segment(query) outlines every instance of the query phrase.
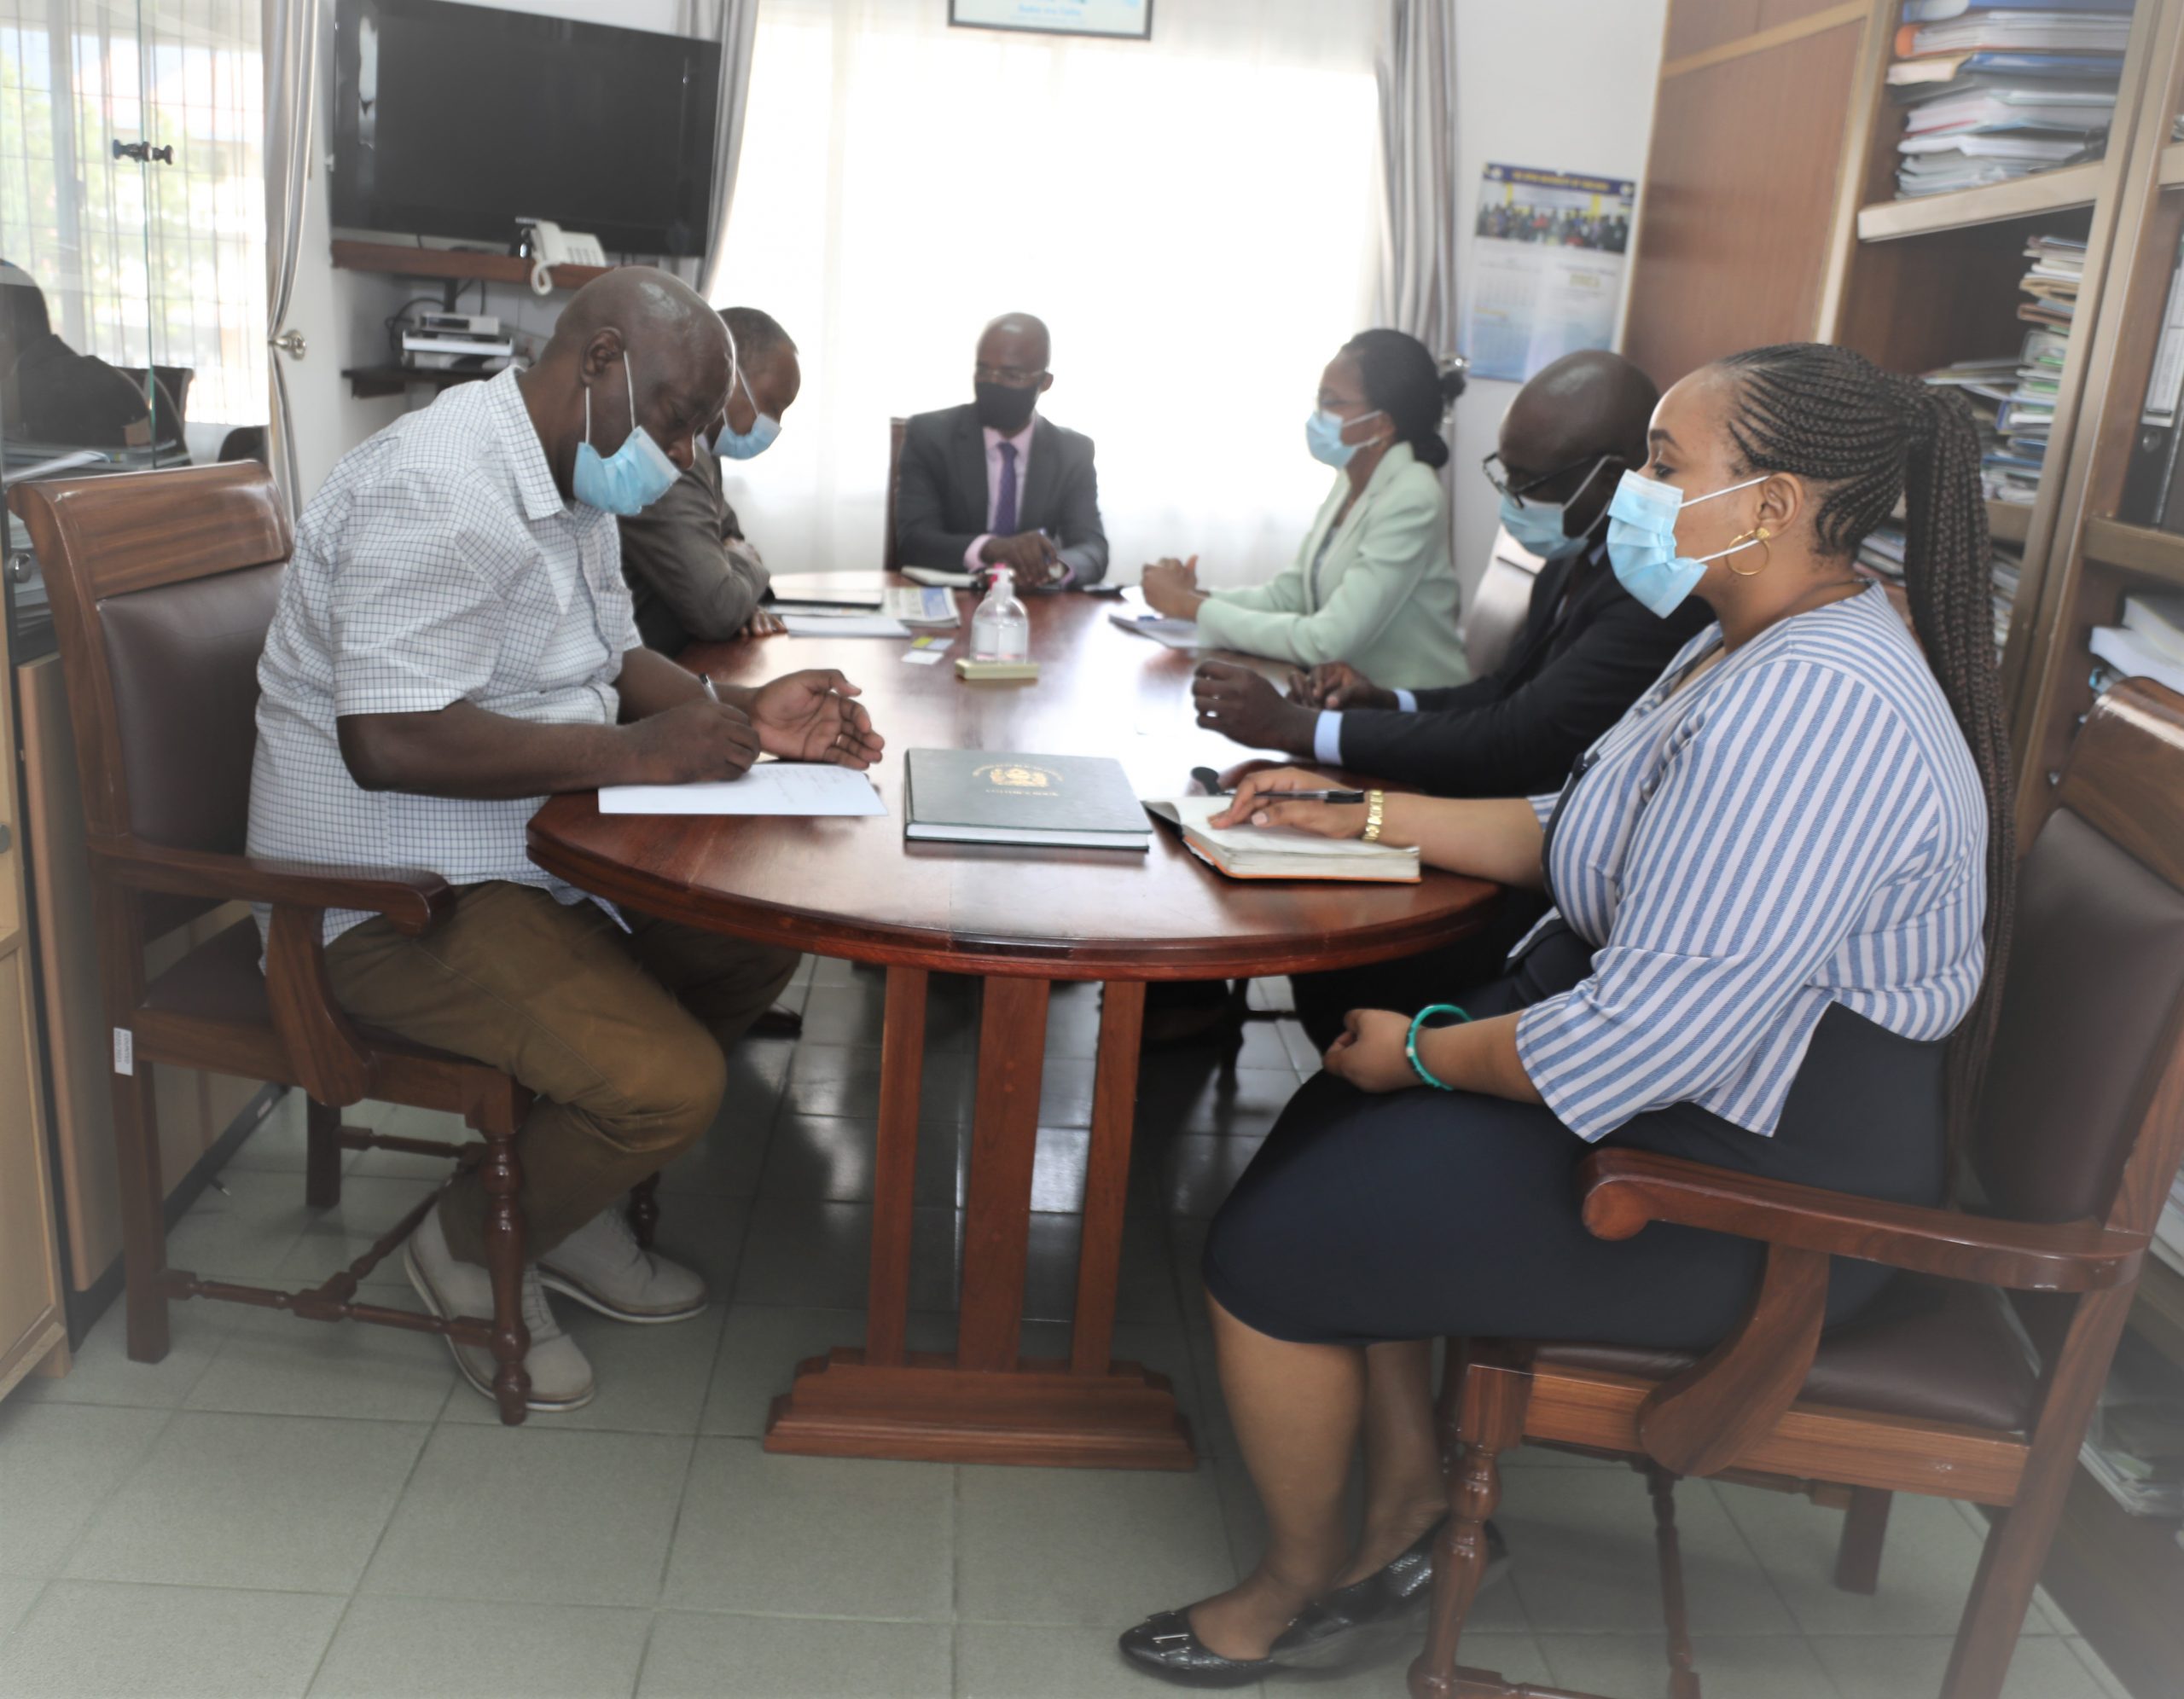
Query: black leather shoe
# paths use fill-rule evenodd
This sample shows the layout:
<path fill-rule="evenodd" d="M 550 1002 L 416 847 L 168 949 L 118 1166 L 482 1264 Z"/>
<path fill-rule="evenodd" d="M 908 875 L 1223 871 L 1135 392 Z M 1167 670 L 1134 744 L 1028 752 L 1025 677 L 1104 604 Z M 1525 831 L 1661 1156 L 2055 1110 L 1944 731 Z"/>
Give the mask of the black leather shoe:
<path fill-rule="evenodd" d="M 1269 1661 L 1286 1667 L 1328 1668 L 1358 1661 L 1380 1650 L 1391 1638 L 1411 1634 L 1410 1619 L 1431 1602 L 1434 1576 L 1434 1548 L 1446 1522 L 1443 1518 L 1380 1570 L 1310 1603 L 1271 1645 Z M 1488 1558 L 1479 1590 L 1501 1579 L 1509 1567 L 1507 1547 L 1494 1524 L 1485 1524 Z"/>
<path fill-rule="evenodd" d="M 1204 1645 L 1191 1629 L 1186 1610 L 1159 1612 L 1120 1636 L 1118 1648 L 1134 1667 L 1173 1684 L 1211 1688 L 1241 1685 L 1255 1680 L 1273 1668 L 1271 1659 L 1235 1660 L 1222 1656 Z"/>

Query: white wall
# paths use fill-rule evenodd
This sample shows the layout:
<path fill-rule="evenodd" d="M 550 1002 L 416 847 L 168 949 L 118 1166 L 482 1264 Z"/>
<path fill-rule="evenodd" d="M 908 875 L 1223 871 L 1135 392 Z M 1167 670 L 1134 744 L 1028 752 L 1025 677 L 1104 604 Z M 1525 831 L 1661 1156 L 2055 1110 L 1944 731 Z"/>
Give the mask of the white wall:
<path fill-rule="evenodd" d="M 1456 0 L 1460 221 L 1460 300 L 1468 300 L 1472 218 L 1482 169 L 1489 161 L 1641 180 L 1648 148 L 1667 0 Z M 1483 572 L 1497 525 L 1496 496 L 1476 468 L 1495 448 L 1499 423 L 1518 387 L 1513 382 L 1476 380 L 1456 406 L 1454 432 L 1455 559 L 1467 590 Z"/>
<path fill-rule="evenodd" d="M 1468 289 L 1470 218 L 1481 169 L 1490 160 L 1639 179 L 1644 173 L 1667 0 L 1455 0 L 1457 23 L 1461 295 Z M 330 264 L 323 177 L 313 183 L 292 323 L 304 330 L 311 346 L 306 360 L 288 365 L 304 490 L 312 491 L 338 457 L 401 412 L 402 399 L 352 400 L 339 368 L 382 361 L 382 321 L 418 289 L 410 281 L 334 270 Z M 1456 560 L 1467 586 L 1481 574 L 1496 525 L 1495 497 L 1474 468 L 1495 445 L 1496 428 L 1517 386 L 1479 380 L 1456 406 L 1455 426 Z M 485 309 L 537 333 L 548 330 L 562 297 L 538 301 L 520 288 L 492 288 Z M 630 26 L 674 29 L 679 0 L 614 0 L 613 20 Z M 542 14 L 596 20 L 600 0 L 478 0 Z M 322 87 L 330 90 L 330 8 Z"/>
<path fill-rule="evenodd" d="M 412 297 L 437 292 L 432 281 L 337 270 L 331 264 L 325 163 L 330 149 L 333 8 L 328 5 L 321 57 L 320 145 L 314 164 L 321 170 L 311 183 L 290 325 L 305 332 L 309 350 L 303 362 L 284 361 L 295 428 L 300 484 L 306 500 L 340 455 L 399 415 L 406 404 L 404 397 L 355 400 L 340 374 L 343 368 L 386 363 L 384 321 Z M 619 26 L 673 32 L 678 24 L 679 0 L 473 0 L 476 3 L 584 21 L 611 21 Z M 482 309 L 473 285 L 463 297 L 462 310 L 491 312 L 543 338 L 566 296 L 539 299 L 516 287 L 491 287 Z M 425 404 L 435 391 L 412 390 L 407 403 Z"/>

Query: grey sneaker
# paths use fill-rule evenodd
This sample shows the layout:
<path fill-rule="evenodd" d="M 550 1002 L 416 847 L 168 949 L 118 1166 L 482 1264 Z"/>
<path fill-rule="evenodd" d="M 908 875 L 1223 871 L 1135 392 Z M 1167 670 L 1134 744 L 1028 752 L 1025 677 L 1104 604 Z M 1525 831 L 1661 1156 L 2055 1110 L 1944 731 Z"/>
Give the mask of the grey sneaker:
<path fill-rule="evenodd" d="M 703 1312 L 709 1298 L 701 1276 L 639 1246 L 618 1202 L 567 1237 L 538 1261 L 539 1276 L 545 1285 L 618 1320 L 642 1324 L 659 1324 L 685 1319 Z"/>
<path fill-rule="evenodd" d="M 528 1408 L 545 1412 L 572 1410 L 590 1403 L 595 1391 L 592 1368 L 577 1344 L 563 1332 L 551 1312 L 535 1264 L 524 1270 L 521 1310 L 531 1339 L 524 1364 L 531 1377 Z M 486 1270 L 454 1258 L 448 1249 L 436 1209 L 428 1213 L 406 1245 L 404 1262 L 408 1277 L 429 1308 L 444 1319 L 466 1315 L 490 1319 L 494 1315 L 491 1280 Z M 492 1399 L 497 1364 L 488 1348 L 459 1343 L 450 1337 L 447 1341 L 462 1377 L 479 1393 Z"/>

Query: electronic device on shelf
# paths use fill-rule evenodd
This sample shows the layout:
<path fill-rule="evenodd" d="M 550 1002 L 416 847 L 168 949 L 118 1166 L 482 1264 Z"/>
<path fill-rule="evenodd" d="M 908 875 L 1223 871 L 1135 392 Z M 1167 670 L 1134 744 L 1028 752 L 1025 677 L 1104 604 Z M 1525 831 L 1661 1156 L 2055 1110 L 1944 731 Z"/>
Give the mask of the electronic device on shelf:
<path fill-rule="evenodd" d="M 531 287 L 539 296 L 550 293 L 554 287 L 550 273 L 553 267 L 566 264 L 605 267 L 608 263 L 602 246 L 595 235 L 563 230 L 557 223 L 541 218 L 518 217 L 523 233 L 519 244 L 519 254 L 531 259 Z"/>

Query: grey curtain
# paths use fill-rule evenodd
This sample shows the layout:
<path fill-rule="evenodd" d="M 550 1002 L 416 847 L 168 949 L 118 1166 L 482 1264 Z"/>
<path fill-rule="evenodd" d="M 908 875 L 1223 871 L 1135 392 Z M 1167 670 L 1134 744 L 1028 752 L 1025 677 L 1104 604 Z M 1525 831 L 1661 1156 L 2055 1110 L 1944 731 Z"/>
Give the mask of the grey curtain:
<path fill-rule="evenodd" d="M 711 238 L 695 285 L 700 293 L 717 304 L 729 304 L 719 299 L 725 264 L 727 229 L 740 157 L 759 0 L 682 0 L 681 33 L 717 41 L 722 49 Z"/>
<path fill-rule="evenodd" d="M 295 442 L 284 368 L 284 361 L 305 357 L 305 338 L 286 324 L 297 274 L 311 157 L 316 134 L 315 104 L 322 11 L 321 0 L 264 0 L 264 173 L 270 425 L 267 439 L 275 476 L 293 514 L 300 503 Z"/>
<path fill-rule="evenodd" d="M 1385 188 L 1378 321 L 1417 336 L 1437 357 L 1445 360 L 1459 352 L 1456 287 L 1457 194 L 1455 101 L 1455 32 L 1453 0 L 1386 0 L 1387 12 L 1377 66 Z"/>

